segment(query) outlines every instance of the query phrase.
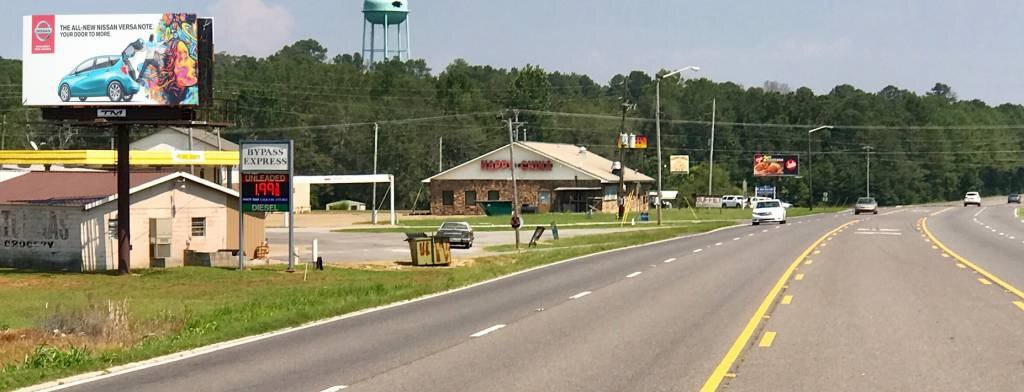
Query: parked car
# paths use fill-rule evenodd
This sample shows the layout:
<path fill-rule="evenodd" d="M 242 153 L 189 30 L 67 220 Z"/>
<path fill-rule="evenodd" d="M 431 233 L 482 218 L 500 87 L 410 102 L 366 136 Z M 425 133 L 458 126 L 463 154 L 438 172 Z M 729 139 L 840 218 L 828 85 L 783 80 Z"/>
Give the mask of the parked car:
<path fill-rule="evenodd" d="M 878 214 L 877 206 L 878 208 L 877 202 L 874 198 L 870 197 L 860 197 L 856 202 L 854 208 L 854 212 L 856 216 L 862 213 L 867 213 Z"/>
<path fill-rule="evenodd" d="M 980 195 L 978 192 L 967 192 L 964 198 L 964 206 L 973 205 L 980 207 L 982 203 Z"/>
<path fill-rule="evenodd" d="M 755 206 L 757 202 L 771 200 L 771 198 L 753 196 L 748 198 L 747 203 L 748 206 Z"/>
<path fill-rule="evenodd" d="M 441 237 L 446 238 L 452 246 L 460 245 L 467 249 L 471 248 L 474 240 L 474 231 L 468 222 L 443 222 L 435 234 L 435 237 Z"/>
<path fill-rule="evenodd" d="M 781 224 L 786 224 L 786 209 L 784 208 L 779 200 L 769 199 L 770 200 L 759 201 L 755 204 L 752 213 L 752 225 L 758 225 L 764 222 L 777 222 Z"/>
<path fill-rule="evenodd" d="M 721 208 L 745 208 L 747 205 L 746 200 L 743 196 L 737 195 L 724 195 L 721 200 Z"/>
<path fill-rule="evenodd" d="M 61 101 L 67 102 L 74 98 L 84 101 L 91 97 L 106 97 L 112 102 L 131 101 L 134 95 L 140 91 L 141 85 L 132 77 L 134 73 L 130 64 L 124 61 L 123 56 L 111 55 L 106 55 L 89 58 L 81 63 L 59 81 L 57 92 Z"/>
<path fill-rule="evenodd" d="M 1019 194 L 1013 193 L 1015 194 L 1009 194 L 1008 197 L 1008 203 L 1012 203 L 1021 204 L 1021 195 Z"/>
<path fill-rule="evenodd" d="M 780 205 L 781 203 L 782 207 L 787 209 L 792 207 L 792 204 L 785 201 L 780 200 Z"/>

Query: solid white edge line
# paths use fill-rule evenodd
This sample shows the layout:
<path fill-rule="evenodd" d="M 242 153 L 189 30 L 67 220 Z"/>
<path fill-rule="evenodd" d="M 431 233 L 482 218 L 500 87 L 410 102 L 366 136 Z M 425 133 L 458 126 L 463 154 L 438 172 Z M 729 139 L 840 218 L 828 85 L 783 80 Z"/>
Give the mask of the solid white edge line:
<path fill-rule="evenodd" d="M 627 275 L 626 278 L 632 278 L 640 275 L 643 272 L 638 271 Z"/>
<path fill-rule="evenodd" d="M 570 297 L 570 299 L 578 299 L 590 294 L 591 294 L 591 291 L 584 291 Z"/>
<path fill-rule="evenodd" d="M 664 260 L 664 263 L 670 263 L 676 260 L 676 258 L 671 258 Z"/>
<path fill-rule="evenodd" d="M 503 324 L 497 324 L 473 334 L 469 336 L 475 338 L 481 337 L 495 331 L 505 327 L 507 325 Z"/>
<path fill-rule="evenodd" d="M 112 367 L 102 370 L 76 375 L 31 386 L 20 389 L 14 392 L 51 392 L 72 387 L 183 360 L 221 350 L 266 339 L 285 334 L 315 327 L 358 316 L 455 293 L 546 268 L 592 257 L 680 240 L 704 236 L 727 230 L 750 226 L 745 222 L 704 232 L 675 237 L 647 243 L 628 246 L 575 257 L 526 269 L 469 285 L 410 299 L 340 315 L 274 331 L 209 345 L 145 360 Z M 850 210 L 832 213 L 841 214 Z"/>
<path fill-rule="evenodd" d="M 339 391 L 347 388 L 348 387 L 344 385 L 340 385 L 338 386 L 334 386 L 323 390 L 320 392 L 337 392 Z"/>

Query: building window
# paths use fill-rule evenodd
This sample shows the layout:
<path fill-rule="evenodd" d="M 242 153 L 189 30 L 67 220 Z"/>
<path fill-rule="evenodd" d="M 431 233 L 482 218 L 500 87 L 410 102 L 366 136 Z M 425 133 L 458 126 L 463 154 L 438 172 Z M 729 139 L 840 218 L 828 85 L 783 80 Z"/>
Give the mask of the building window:
<path fill-rule="evenodd" d="M 603 200 L 617 200 L 618 196 L 618 191 L 619 185 L 604 185 L 604 195 Z"/>
<path fill-rule="evenodd" d="M 543 205 L 550 205 L 551 203 L 551 193 L 552 192 L 544 190 L 546 191 L 540 191 L 538 194 L 538 204 Z"/>
<path fill-rule="evenodd" d="M 442 191 L 442 201 L 443 205 L 448 206 L 453 206 L 454 204 L 454 195 L 453 191 Z"/>
<path fill-rule="evenodd" d="M 470 191 L 465 191 L 465 205 L 468 206 L 472 206 L 476 204 L 476 191 L 474 190 L 468 190 Z"/>
<path fill-rule="evenodd" d="M 191 237 L 205 237 L 206 229 L 206 217 L 200 217 L 198 218 L 191 218 Z"/>
<path fill-rule="evenodd" d="M 492 191 L 488 191 L 488 200 L 491 201 L 495 201 L 500 199 L 500 195 L 499 191 L 495 190 L 490 190 Z"/>
<path fill-rule="evenodd" d="M 107 224 L 108 236 L 117 238 L 118 233 L 118 221 L 116 216 L 112 216 L 108 221 Z"/>

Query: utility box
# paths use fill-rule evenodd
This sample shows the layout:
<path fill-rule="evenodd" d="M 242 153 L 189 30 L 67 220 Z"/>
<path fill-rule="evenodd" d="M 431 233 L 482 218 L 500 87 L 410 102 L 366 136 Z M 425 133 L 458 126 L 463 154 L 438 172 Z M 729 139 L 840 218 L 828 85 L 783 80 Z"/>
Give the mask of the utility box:
<path fill-rule="evenodd" d="M 171 258 L 172 226 L 170 218 L 153 218 L 149 220 L 150 250 L 150 255 L 151 259 L 167 259 Z"/>

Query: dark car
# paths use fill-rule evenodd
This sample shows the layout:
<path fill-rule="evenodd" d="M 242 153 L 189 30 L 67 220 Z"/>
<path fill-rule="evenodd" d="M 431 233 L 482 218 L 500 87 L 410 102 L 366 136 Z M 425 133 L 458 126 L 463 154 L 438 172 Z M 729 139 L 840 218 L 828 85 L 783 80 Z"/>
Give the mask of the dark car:
<path fill-rule="evenodd" d="M 442 237 L 447 239 L 452 246 L 460 245 L 467 249 L 471 248 L 474 240 L 474 231 L 468 222 L 444 222 L 439 228 L 435 234 L 435 237 Z"/>
<path fill-rule="evenodd" d="M 1009 194 L 1008 197 L 1008 203 L 1012 203 L 1021 204 L 1021 195 L 1019 194 Z"/>

